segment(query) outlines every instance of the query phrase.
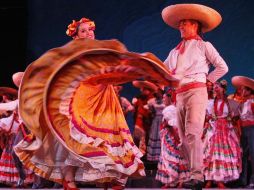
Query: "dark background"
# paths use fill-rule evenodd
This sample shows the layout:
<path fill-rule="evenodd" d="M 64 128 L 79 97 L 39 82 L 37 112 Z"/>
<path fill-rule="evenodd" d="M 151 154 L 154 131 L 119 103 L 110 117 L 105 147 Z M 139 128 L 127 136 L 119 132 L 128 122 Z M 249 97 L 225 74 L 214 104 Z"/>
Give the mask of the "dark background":
<path fill-rule="evenodd" d="M 223 20 L 219 27 L 209 33 L 205 34 L 205 39 L 211 42 L 216 48 L 227 63 L 230 69 L 228 74 L 224 78 L 228 80 L 229 84 L 228 92 L 232 93 L 234 90 L 230 83 L 231 77 L 235 75 L 245 75 L 253 78 L 254 68 L 254 5 L 254 0 L 199 0 L 195 1 L 187 0 L 184 1 L 180 0 L 115 0 L 26 0 L 1 0 L 1 44 L 2 48 L 1 53 L 1 86 L 13 86 L 11 77 L 14 72 L 23 71 L 29 63 L 35 60 L 45 52 L 50 49 L 56 47 L 61 46 L 72 39 L 65 34 L 67 25 L 71 23 L 72 19 L 78 20 L 83 17 L 87 17 L 96 22 L 96 29 L 95 33 L 97 39 L 117 39 L 124 43 L 130 51 L 141 52 L 152 52 L 162 60 L 166 58 L 170 50 L 176 46 L 180 40 L 179 32 L 169 27 L 162 21 L 161 14 L 162 9 L 170 4 L 183 3 L 200 3 L 211 7 L 217 10 L 222 16 Z M 138 91 L 129 84 L 126 84 L 122 94 L 130 100 Z"/>

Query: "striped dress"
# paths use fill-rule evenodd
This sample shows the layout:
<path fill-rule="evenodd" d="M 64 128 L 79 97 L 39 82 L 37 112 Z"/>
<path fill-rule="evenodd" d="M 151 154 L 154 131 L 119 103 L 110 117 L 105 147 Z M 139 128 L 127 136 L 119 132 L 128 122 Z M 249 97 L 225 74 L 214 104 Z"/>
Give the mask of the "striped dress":
<path fill-rule="evenodd" d="M 212 99 L 208 101 L 207 114 L 207 118 L 210 118 L 206 124 L 205 129 L 206 133 L 204 137 L 204 168 L 205 179 L 208 180 L 226 182 L 238 179 L 241 172 L 241 149 L 240 145 L 239 138 L 236 133 L 236 127 L 232 123 L 229 117 L 230 105 L 227 100 L 225 101 L 220 100 L 216 101 Z"/>
<path fill-rule="evenodd" d="M 13 114 L 6 118 L 2 118 L 0 121 L 0 130 L 4 131 L 6 132 L 2 134 L 6 137 L 1 136 L 1 138 L 6 138 L 5 147 L 4 145 L 3 151 L 1 155 L 0 162 L 0 182 L 9 185 L 16 185 L 20 177 L 19 178 L 19 173 L 15 165 L 15 163 L 12 155 L 13 151 L 14 141 L 19 129 L 20 121 L 14 116 L 17 115 L 13 113 Z M 25 183 L 32 183 L 33 181 L 33 176 L 31 171 L 25 170 L 27 177 L 25 181 Z"/>
<path fill-rule="evenodd" d="M 147 149 L 147 160 L 152 161 L 159 161 L 160 154 L 161 150 L 160 128 L 161 122 L 162 124 L 162 119 L 163 117 L 162 112 L 165 107 L 165 105 L 156 101 L 155 98 L 153 98 L 148 101 L 148 105 L 149 109 L 153 112 L 154 116 L 150 130 L 149 135 L 149 137 Z"/>
<path fill-rule="evenodd" d="M 188 161 L 184 160 L 178 146 L 180 142 L 177 130 L 176 126 L 175 128 L 176 122 L 176 109 L 174 105 L 170 105 L 165 108 L 162 113 L 163 113 L 163 122 L 161 126 L 160 136 L 161 140 L 161 152 L 156 176 L 156 180 L 158 180 L 167 185 L 173 186 L 177 185 L 177 183 L 185 181 L 189 179 L 189 174 Z"/>

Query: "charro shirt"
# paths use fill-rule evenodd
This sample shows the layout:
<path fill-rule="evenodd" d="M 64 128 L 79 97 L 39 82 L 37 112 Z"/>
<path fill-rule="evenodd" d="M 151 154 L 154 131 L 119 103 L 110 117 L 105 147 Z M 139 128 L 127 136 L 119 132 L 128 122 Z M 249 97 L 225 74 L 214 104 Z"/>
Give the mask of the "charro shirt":
<path fill-rule="evenodd" d="M 167 58 L 164 63 L 169 70 L 173 71 L 174 77 L 180 80 L 180 86 L 193 82 L 201 82 L 206 83 L 206 79 L 214 83 L 216 81 L 228 72 L 228 68 L 226 63 L 213 46 L 210 42 L 206 42 L 202 40 L 193 39 L 185 41 L 185 47 L 184 51 L 181 55 L 178 50 L 175 48 L 170 52 Z M 209 68 L 211 64 L 215 68 L 212 72 L 208 74 Z"/>
<path fill-rule="evenodd" d="M 241 104 L 240 110 L 240 114 L 241 124 L 243 126 L 254 126 L 254 115 L 252 107 L 254 103 L 254 98 L 249 98 L 251 99 L 248 99 L 244 102 Z"/>

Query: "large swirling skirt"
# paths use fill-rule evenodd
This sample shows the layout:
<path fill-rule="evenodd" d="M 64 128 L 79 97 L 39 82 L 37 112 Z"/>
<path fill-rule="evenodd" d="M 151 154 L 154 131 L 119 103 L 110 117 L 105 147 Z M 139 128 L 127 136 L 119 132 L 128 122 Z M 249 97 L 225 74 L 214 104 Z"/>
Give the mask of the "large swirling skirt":
<path fill-rule="evenodd" d="M 141 77 L 161 84 L 174 86 L 178 82 L 157 58 L 150 54 L 142 55 L 128 52 L 122 44 L 114 40 L 108 41 L 86 40 L 82 39 L 73 41 L 62 47 L 50 50 L 28 67 L 25 72 L 19 92 L 20 114 L 25 124 L 35 136 L 32 141 L 22 141 L 15 148 L 16 153 L 25 165 L 42 177 L 61 182 L 63 178 L 63 169 L 67 166 L 78 166 L 75 177 L 76 181 L 91 182 L 105 182 L 115 180 L 124 183 L 127 176 L 144 176 L 144 166 L 141 160 L 142 154 L 133 142 L 132 138 L 119 102 L 112 85 L 128 82 Z"/>

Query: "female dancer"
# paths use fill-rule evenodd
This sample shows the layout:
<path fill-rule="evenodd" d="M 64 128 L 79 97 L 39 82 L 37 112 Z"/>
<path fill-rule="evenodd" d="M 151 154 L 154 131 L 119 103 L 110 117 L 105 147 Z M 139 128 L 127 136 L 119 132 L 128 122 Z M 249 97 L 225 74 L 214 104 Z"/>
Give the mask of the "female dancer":
<path fill-rule="evenodd" d="M 33 183 L 33 177 L 32 172 L 24 168 L 22 164 L 14 153 L 13 148 L 20 136 L 24 137 L 25 129 L 19 117 L 18 112 L 18 102 L 17 97 L 18 93 L 16 89 L 1 87 L 0 92 L 5 91 L 4 96 L 5 94 L 4 102 L 0 103 L 0 112 L 6 112 L 2 115 L 6 115 L 0 119 L 0 131 L 2 132 L 1 137 L 1 145 L 3 145 L 3 152 L 0 159 L 0 182 L 13 186 L 18 187 L 24 187 L 25 184 Z M 22 73 L 17 73 L 13 75 L 13 80 L 14 84 L 18 87 L 20 83 L 19 79 Z M 5 142 L 2 140 L 5 139 Z"/>
<path fill-rule="evenodd" d="M 205 178 L 207 181 L 206 188 L 211 187 L 212 180 L 216 182 L 219 188 L 225 188 L 224 183 L 230 181 L 238 179 L 241 172 L 241 151 L 240 142 L 233 122 L 233 117 L 235 117 L 237 113 L 234 104 L 238 105 L 235 101 L 227 99 L 226 93 L 227 83 L 224 79 L 218 83 L 215 83 L 214 89 L 215 91 L 215 98 L 209 100 L 207 111 L 207 133 L 205 138 L 204 149 L 204 164 L 205 168 L 204 170 Z"/>
<path fill-rule="evenodd" d="M 156 179 L 160 181 L 164 184 L 163 188 L 175 187 L 176 186 L 181 187 L 182 182 L 186 181 L 190 178 L 190 173 L 188 165 L 181 152 L 179 146 L 180 141 L 178 131 L 176 127 L 176 120 L 175 93 L 173 89 L 169 89 L 163 96 L 163 101 L 166 106 L 163 110 L 162 115 L 163 113 L 163 121 L 161 127 L 160 133 L 161 145 L 161 152 L 157 170 Z"/>
<path fill-rule="evenodd" d="M 23 78 L 20 93 L 20 111 L 22 119 L 36 137 L 31 143 L 21 142 L 14 149 L 23 163 L 41 176 L 57 182 L 62 182 L 65 189 L 77 189 L 75 182 L 78 181 L 92 183 L 99 183 L 117 185 L 123 188 L 128 176 L 144 176 L 144 167 L 141 160 L 142 154 L 134 144 L 120 105 L 112 84 L 119 84 L 132 81 L 142 76 L 150 78 L 166 85 L 172 85 L 171 81 L 177 82 L 165 68 L 161 62 L 152 55 L 141 55 L 128 52 L 122 44 L 114 40 L 103 41 L 93 40 L 95 24 L 91 20 L 84 18 L 69 25 L 67 32 L 74 40 L 62 47 L 50 50 L 27 68 Z M 142 63 L 142 67 L 137 67 L 137 62 Z"/>

